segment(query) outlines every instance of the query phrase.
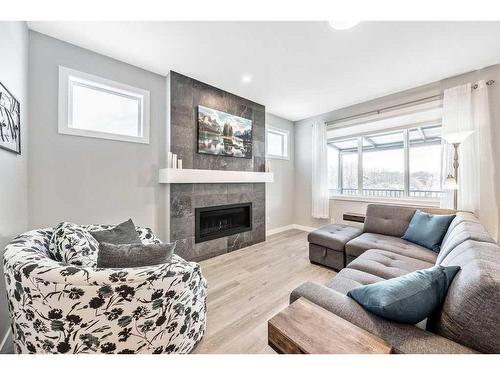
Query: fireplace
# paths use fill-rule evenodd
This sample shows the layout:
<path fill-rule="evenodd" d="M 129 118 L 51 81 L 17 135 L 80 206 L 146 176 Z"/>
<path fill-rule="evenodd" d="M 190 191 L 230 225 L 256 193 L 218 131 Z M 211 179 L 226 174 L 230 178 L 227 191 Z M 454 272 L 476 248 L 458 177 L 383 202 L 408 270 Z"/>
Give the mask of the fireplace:
<path fill-rule="evenodd" d="M 252 202 L 246 203 L 225 205 L 199 208 L 195 208 L 195 242 L 198 243 L 214 239 L 252 230 Z"/>

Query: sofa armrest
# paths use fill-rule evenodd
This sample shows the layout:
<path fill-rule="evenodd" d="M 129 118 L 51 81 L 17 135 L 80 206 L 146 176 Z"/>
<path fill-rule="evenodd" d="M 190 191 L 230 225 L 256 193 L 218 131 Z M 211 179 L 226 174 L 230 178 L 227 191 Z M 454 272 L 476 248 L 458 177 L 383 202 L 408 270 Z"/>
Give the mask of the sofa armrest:
<path fill-rule="evenodd" d="M 294 290 L 290 296 L 290 303 L 302 297 L 330 311 L 340 317 L 391 343 L 396 353 L 432 353 L 436 354 L 443 353 L 477 353 L 474 350 L 443 337 L 409 324 L 403 324 L 389 321 L 379 317 L 365 310 L 355 301 L 349 297 L 325 286 L 311 282 L 306 282 Z"/>

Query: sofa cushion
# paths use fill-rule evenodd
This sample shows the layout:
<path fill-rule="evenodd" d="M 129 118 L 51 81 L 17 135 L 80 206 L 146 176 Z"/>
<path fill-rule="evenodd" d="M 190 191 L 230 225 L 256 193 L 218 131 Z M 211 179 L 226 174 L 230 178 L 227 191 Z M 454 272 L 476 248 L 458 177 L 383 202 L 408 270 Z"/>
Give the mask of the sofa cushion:
<path fill-rule="evenodd" d="M 361 271 L 386 279 L 397 277 L 416 271 L 432 267 L 433 263 L 413 258 L 385 250 L 375 249 L 367 251 L 350 263 L 347 267 Z"/>
<path fill-rule="evenodd" d="M 140 240 L 143 244 L 147 244 L 160 243 L 162 242 L 153 232 L 151 228 L 144 227 L 140 227 L 136 226 L 136 230 Z M 83 225 L 82 228 L 90 232 L 110 229 L 114 227 L 113 225 L 104 224 L 102 225 L 90 224 L 92 225 Z"/>
<path fill-rule="evenodd" d="M 476 350 L 487 353 L 500 353 L 500 294 L 500 247 L 493 243 L 467 240 L 454 248 L 442 261 L 441 265 L 447 266 L 452 265 L 460 266 L 461 270 L 455 278 L 449 289 L 441 310 L 428 320 L 428 329 Z"/>
<path fill-rule="evenodd" d="M 110 244 L 105 242 L 99 244 L 99 249 L 97 261 L 97 267 L 102 268 L 126 268 L 152 266 L 160 264 L 164 264 L 169 262 L 173 254 L 175 247 L 175 242 L 171 243 L 151 244 L 145 245 L 141 243 L 125 244 Z"/>
<path fill-rule="evenodd" d="M 54 259 L 69 264 L 86 267 L 95 267 L 97 262 L 97 257 L 99 244 L 95 238 L 82 226 L 68 222 L 62 222 L 54 228 L 54 231 L 49 244 L 49 254 Z"/>
<path fill-rule="evenodd" d="M 449 230 L 442 244 L 440 252 L 437 259 L 436 264 L 440 264 L 453 249 L 465 241 L 470 240 L 493 243 L 495 242 L 488 233 L 483 225 L 478 222 L 466 220 L 461 220 L 455 224 L 451 230 Z"/>
<path fill-rule="evenodd" d="M 427 318 L 436 308 L 440 306 L 453 279 L 460 268 L 459 266 L 434 266 L 429 268 L 412 272 L 402 276 L 356 288 L 348 292 L 348 296 L 354 299 L 367 310 L 382 318 L 401 323 L 415 324 Z"/>
<path fill-rule="evenodd" d="M 397 237 L 396 237 L 373 233 L 364 233 L 348 242 L 345 246 L 346 255 L 350 257 L 358 257 L 366 251 L 370 249 L 380 249 L 389 251 L 394 253 L 421 260 L 434 264 L 438 255 L 430 250 Z"/>
<path fill-rule="evenodd" d="M 468 222 L 479 223 L 479 219 L 473 214 L 470 212 L 462 212 L 460 211 L 456 213 L 456 217 L 455 218 L 451 223 L 445 236 L 443 240 L 443 244 L 445 243 L 447 239 L 450 235 L 454 228 L 459 224 L 463 222 Z"/>
<path fill-rule="evenodd" d="M 455 217 L 455 215 L 436 215 L 424 212 L 420 210 L 416 210 L 405 233 L 402 237 L 403 239 L 422 246 L 439 253 L 441 244 L 451 222 Z"/>
<path fill-rule="evenodd" d="M 374 283 L 385 280 L 385 279 L 375 275 L 361 271 L 356 269 L 345 268 L 329 281 L 324 285 L 338 292 L 343 294 L 347 294 L 351 290 L 358 287 Z"/>
<path fill-rule="evenodd" d="M 133 244 L 131 243 L 141 244 L 142 242 L 136 230 L 136 228 L 131 218 L 128 220 L 109 229 L 105 229 L 96 231 L 91 231 L 90 234 L 100 243 L 108 243 L 116 245 L 123 244 Z"/>
<path fill-rule="evenodd" d="M 339 224 L 330 224 L 314 231 L 309 233 L 308 237 L 308 241 L 314 244 L 338 251 L 343 252 L 345 243 L 354 238 L 358 236 L 362 233 L 362 229 L 351 226 Z"/>
<path fill-rule="evenodd" d="M 398 237 L 402 237 L 406 231 L 411 220 L 417 208 L 418 207 L 397 206 L 374 204 L 369 204 L 367 207 L 366 216 L 364 224 L 363 232 L 374 233 Z M 437 214 L 450 214 L 454 212 L 452 210 L 436 208 L 420 208 L 422 211 Z"/>

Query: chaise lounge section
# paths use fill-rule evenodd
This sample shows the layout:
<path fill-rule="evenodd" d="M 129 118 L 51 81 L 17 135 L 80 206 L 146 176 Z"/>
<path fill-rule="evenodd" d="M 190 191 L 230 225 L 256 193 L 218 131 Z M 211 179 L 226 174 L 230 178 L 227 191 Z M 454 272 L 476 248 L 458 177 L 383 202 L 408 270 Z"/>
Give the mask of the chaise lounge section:
<path fill-rule="evenodd" d="M 384 339 L 393 345 L 395 351 L 401 353 L 500 353 L 500 276 L 500 248 L 473 214 L 459 212 L 452 222 L 442 243 L 439 254 L 401 239 L 416 209 L 411 207 L 380 205 L 368 205 L 363 233 L 345 243 L 346 268 L 342 269 L 335 277 L 324 285 L 308 282 L 301 285 L 291 293 L 290 302 L 303 297 L 315 303 L 358 326 Z M 347 295 L 348 291 L 357 287 L 400 276 L 418 270 L 428 268 L 436 265 L 462 267 L 452 282 L 442 307 L 427 320 L 414 326 L 388 321 L 368 312 Z M 431 210 L 435 213 L 449 213 L 442 210 Z"/>

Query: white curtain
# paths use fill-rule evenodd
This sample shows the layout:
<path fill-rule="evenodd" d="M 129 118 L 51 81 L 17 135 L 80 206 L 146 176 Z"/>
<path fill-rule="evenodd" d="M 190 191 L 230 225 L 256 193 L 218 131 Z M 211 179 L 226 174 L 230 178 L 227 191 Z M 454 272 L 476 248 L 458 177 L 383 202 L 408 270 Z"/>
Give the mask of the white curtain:
<path fill-rule="evenodd" d="M 488 96 L 488 87 L 484 81 L 479 81 L 473 90 L 471 83 L 445 90 L 443 101 L 443 124 L 442 135 L 471 130 L 475 132 L 459 146 L 458 197 L 458 210 L 473 211 L 489 231 L 493 238 L 497 239 L 498 233 L 498 211 L 496 197 L 496 188 L 494 183 L 495 163 L 493 156 L 492 134 Z M 453 174 L 453 146 L 443 142 L 443 179 L 449 174 Z M 453 191 L 446 191 L 441 201 L 441 207 L 453 207 Z"/>
<path fill-rule="evenodd" d="M 483 79 L 477 83 L 477 87 L 472 91 L 472 117 L 476 134 L 475 141 L 478 154 L 479 164 L 477 168 L 480 182 L 479 187 L 477 207 L 476 211 L 479 217 L 494 239 L 498 241 L 499 234 L 498 231 L 499 217 L 498 202 L 497 200 L 499 187 L 495 183 L 496 179 L 496 175 L 499 171 L 500 166 L 497 159 L 494 158 L 493 125 L 491 118 L 489 105 L 488 87 Z"/>
<path fill-rule="evenodd" d="M 443 104 L 443 114 L 442 135 L 459 132 L 473 130 L 473 125 L 471 115 L 471 83 L 454 87 L 444 91 Z M 474 153 L 473 146 L 474 148 L 473 136 L 470 136 L 464 143 L 459 146 L 460 159 L 459 172 L 459 209 L 465 209 L 464 207 L 461 193 L 467 191 L 469 195 L 474 195 L 475 185 L 467 186 L 471 181 L 475 180 L 472 175 L 467 176 L 468 172 L 473 172 L 476 161 L 470 156 Z M 443 138 L 442 143 L 442 166 L 443 178 L 454 174 L 453 167 L 453 161 L 454 151 L 453 146 L 446 143 Z M 453 208 L 453 191 L 445 190 L 441 202 L 441 207 L 448 208 Z M 464 177 L 464 168 L 466 174 Z"/>
<path fill-rule="evenodd" d="M 313 124 L 312 131 L 312 217 L 315 218 L 325 219 L 329 218 L 329 195 L 328 186 L 327 153 L 327 135 L 326 124 L 322 122 L 317 122 Z"/>

